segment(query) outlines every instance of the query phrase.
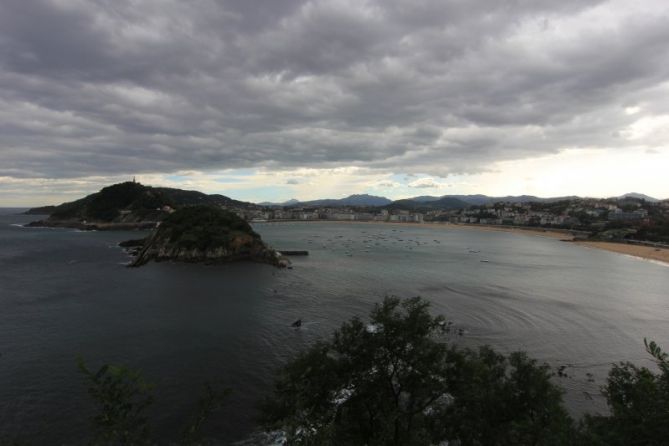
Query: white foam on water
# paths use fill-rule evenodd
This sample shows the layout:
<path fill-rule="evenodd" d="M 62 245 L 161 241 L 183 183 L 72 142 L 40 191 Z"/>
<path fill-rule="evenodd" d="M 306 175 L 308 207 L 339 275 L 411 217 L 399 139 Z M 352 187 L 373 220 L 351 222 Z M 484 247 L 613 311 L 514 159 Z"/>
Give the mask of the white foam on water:
<path fill-rule="evenodd" d="M 247 439 L 234 443 L 234 446 L 284 446 L 288 444 L 285 431 L 278 431 L 266 432 L 258 432 L 250 435 Z"/>

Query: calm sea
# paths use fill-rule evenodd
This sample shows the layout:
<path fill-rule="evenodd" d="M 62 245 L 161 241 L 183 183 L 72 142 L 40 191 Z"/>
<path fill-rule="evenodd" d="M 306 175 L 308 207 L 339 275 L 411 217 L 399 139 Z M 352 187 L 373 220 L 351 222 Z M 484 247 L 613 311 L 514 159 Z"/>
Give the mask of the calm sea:
<path fill-rule="evenodd" d="M 561 379 L 571 412 L 601 411 L 605 406 L 598 390 L 611 363 L 627 359 L 645 365 L 650 364 L 643 350 L 643 337 L 653 338 L 669 349 L 669 269 L 664 265 L 539 237 L 497 232 L 388 225 L 312 223 L 257 224 L 254 228 L 276 249 L 309 249 L 309 257 L 295 258 L 293 270 L 278 270 L 266 265 L 245 263 L 220 266 L 153 264 L 137 269 L 125 268 L 128 258 L 116 243 L 141 235 L 135 232 L 83 232 L 59 229 L 32 229 L 19 226 L 37 217 L 18 215 L 15 210 L 0 209 L 0 438 L 17 438 L 36 444 L 78 444 L 85 441 L 91 407 L 75 361 L 81 355 L 92 368 L 108 362 L 139 368 L 156 389 L 155 429 L 164 439 L 175 436 L 185 415 L 192 412 L 203 382 L 234 390 L 223 410 L 216 415 L 207 433 L 225 445 L 247 437 L 255 428 L 256 402 L 270 390 L 274 370 L 301 349 L 355 315 L 363 316 L 386 295 L 409 296 L 420 295 L 433 302 L 432 308 L 465 332 L 452 341 L 469 346 L 489 344 L 504 352 L 522 349 L 554 366 L 567 365 L 571 377 Z M 305 321 L 300 331 L 289 327 L 298 317 Z"/>

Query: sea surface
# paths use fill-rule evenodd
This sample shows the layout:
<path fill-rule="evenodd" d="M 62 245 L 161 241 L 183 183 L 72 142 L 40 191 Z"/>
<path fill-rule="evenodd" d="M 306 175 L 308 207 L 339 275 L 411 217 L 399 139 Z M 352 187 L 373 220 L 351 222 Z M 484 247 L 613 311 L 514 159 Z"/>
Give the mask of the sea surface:
<path fill-rule="evenodd" d="M 503 352 L 523 350 L 557 368 L 567 364 L 568 378 L 556 378 L 567 391 L 565 398 L 573 415 L 606 410 L 599 391 L 611 363 L 627 360 L 652 367 L 642 343 L 645 336 L 669 348 L 669 268 L 665 265 L 531 235 L 446 228 L 347 223 L 262 223 L 254 228 L 276 249 L 309 250 L 309 257 L 293 257 L 293 269 L 279 270 L 267 265 L 246 263 L 212 266 L 161 263 L 126 269 L 127 255 L 116 246 L 120 241 L 143 236 L 137 232 L 83 232 L 74 230 L 25 228 L 20 226 L 39 217 L 18 215 L 16 209 L 0 209 L 0 438 L 15 438 L 34 444 L 80 444 L 86 441 L 92 407 L 77 366 L 79 356 L 93 369 L 105 363 L 124 364 L 140 370 L 155 387 L 154 431 L 165 440 L 178 434 L 184 416 L 193 412 L 204 382 L 233 390 L 223 409 L 215 415 L 206 434 L 227 445 L 244 439 L 256 430 L 256 403 L 271 390 L 274 371 L 291 357 L 354 315 L 365 316 L 385 295 L 423 296 L 464 334 L 450 340 L 464 346 L 489 344 Z M 289 327 L 299 317 L 305 322 L 300 330 Z"/>

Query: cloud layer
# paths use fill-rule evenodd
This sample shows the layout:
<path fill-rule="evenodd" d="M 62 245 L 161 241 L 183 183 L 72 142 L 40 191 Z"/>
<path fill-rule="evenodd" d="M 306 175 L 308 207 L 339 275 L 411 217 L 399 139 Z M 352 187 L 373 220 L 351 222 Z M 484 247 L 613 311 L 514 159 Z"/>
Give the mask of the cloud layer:
<path fill-rule="evenodd" d="M 128 174 L 247 168 L 275 169 L 356 167 L 393 173 L 418 173 L 439 176 L 485 172 L 498 162 L 527 159 L 577 148 L 629 151 L 646 157 L 667 150 L 669 103 L 669 9 L 664 1 L 517 0 L 505 2 L 445 0 L 274 0 L 266 2 L 243 0 L 112 0 L 4 0 L 0 20 L 0 177 L 60 179 Z M 414 187 L 430 187 L 425 180 Z"/>

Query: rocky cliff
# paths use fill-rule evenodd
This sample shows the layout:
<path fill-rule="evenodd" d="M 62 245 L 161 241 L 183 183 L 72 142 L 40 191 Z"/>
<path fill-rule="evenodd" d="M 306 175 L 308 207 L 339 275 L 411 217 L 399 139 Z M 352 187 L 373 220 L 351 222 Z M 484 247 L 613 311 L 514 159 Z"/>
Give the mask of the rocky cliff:
<path fill-rule="evenodd" d="M 137 251 L 136 257 L 130 266 L 140 266 L 150 261 L 168 261 L 210 263 L 223 263 L 244 260 L 271 264 L 280 267 L 288 265 L 288 261 L 275 251 L 265 245 L 258 234 L 243 220 L 232 213 L 213 206 L 193 206 L 180 209 L 169 216 L 145 239 L 142 245 Z"/>

